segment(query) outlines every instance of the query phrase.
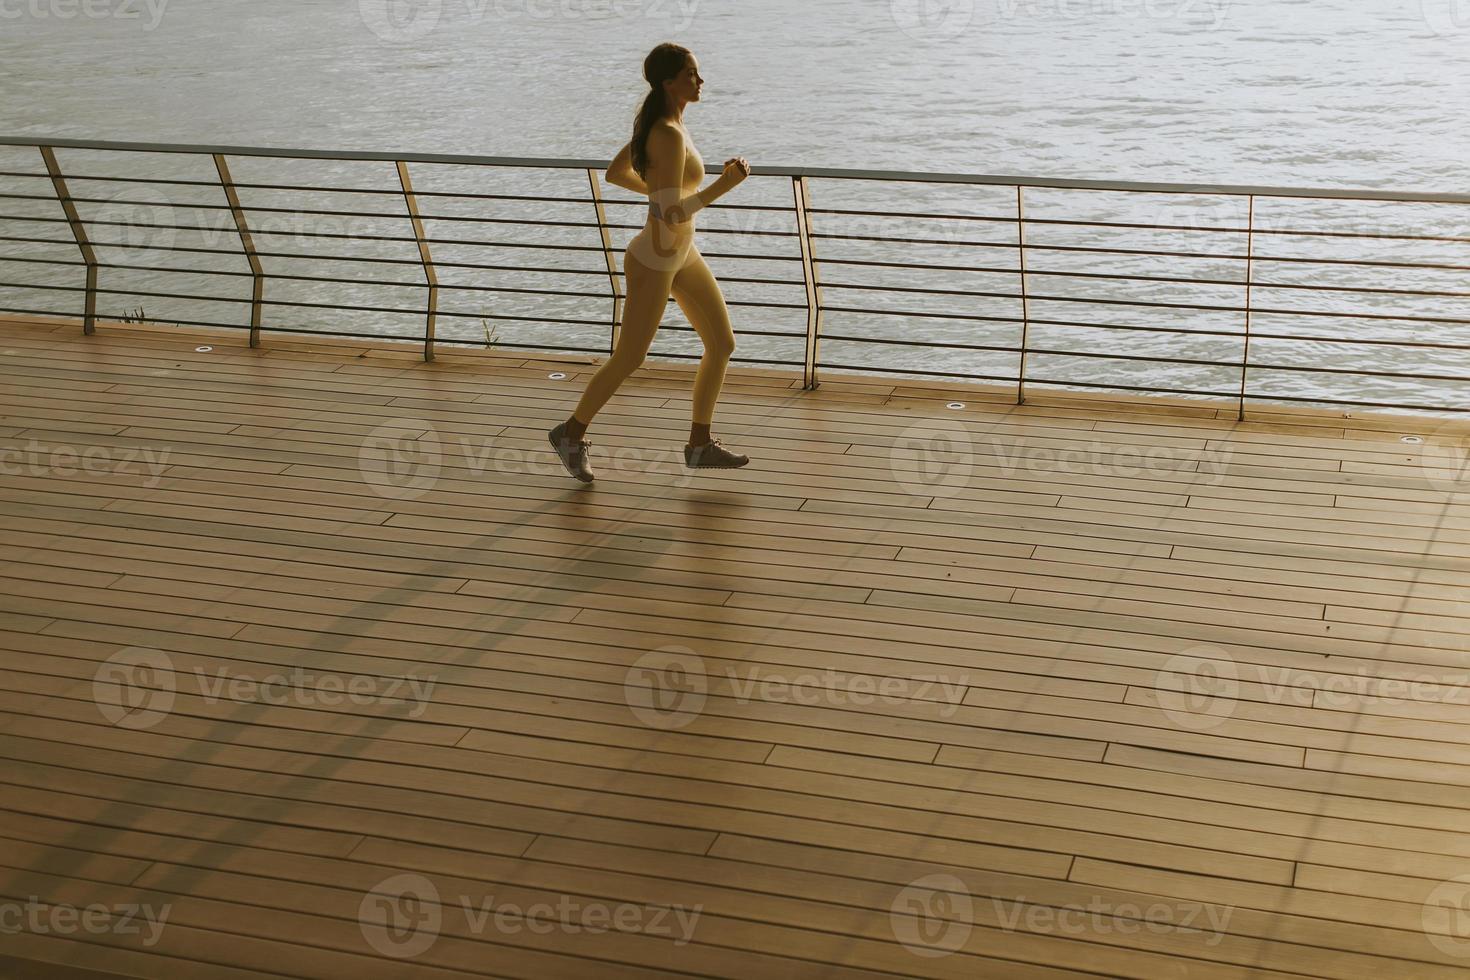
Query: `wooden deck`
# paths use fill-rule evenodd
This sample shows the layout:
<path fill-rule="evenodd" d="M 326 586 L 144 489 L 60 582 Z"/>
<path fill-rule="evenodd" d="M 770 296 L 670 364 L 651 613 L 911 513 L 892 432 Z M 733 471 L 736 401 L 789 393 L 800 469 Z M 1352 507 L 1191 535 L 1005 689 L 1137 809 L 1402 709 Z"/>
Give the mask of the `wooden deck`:
<path fill-rule="evenodd" d="M 0 325 L 0 554 L 0 755 L 0 972 L 13 977 L 642 978 L 1446 978 L 1470 975 L 1470 617 L 1470 499 L 1432 451 L 1399 440 L 1424 424 L 1289 413 L 1240 425 L 1214 409 L 1095 399 L 1015 404 L 867 379 L 801 392 L 784 373 L 732 370 L 714 433 L 754 458 L 743 471 L 687 473 L 677 453 L 687 434 L 688 371 L 649 364 L 613 400 L 589 432 L 599 481 L 584 489 L 556 467 L 543 433 L 575 404 L 588 363 L 444 349 L 431 365 L 404 347 L 268 337 L 255 351 L 237 334 L 14 321 Z"/>

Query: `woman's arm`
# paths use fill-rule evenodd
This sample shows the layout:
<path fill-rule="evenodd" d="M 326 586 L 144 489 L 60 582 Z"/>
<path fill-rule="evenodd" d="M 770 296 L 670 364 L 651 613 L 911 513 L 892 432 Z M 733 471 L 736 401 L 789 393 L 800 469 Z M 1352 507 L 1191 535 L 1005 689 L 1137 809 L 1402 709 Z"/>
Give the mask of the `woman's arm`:
<path fill-rule="evenodd" d="M 605 178 L 608 182 L 635 192 L 646 195 L 649 191 L 648 187 L 632 168 L 631 163 L 631 143 L 624 146 L 613 159 L 605 174 Z"/>

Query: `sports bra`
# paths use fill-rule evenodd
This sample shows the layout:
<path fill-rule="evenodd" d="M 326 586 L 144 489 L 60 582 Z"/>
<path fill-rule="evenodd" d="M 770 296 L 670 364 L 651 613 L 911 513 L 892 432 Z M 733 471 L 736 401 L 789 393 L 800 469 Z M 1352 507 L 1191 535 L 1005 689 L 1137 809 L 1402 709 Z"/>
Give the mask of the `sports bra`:
<path fill-rule="evenodd" d="M 705 164 L 690 138 L 686 135 L 684 139 L 686 150 L 683 168 L 681 194 L 686 197 L 699 189 L 705 175 Z M 654 202 L 649 200 L 649 218 L 660 218 L 659 210 Z"/>

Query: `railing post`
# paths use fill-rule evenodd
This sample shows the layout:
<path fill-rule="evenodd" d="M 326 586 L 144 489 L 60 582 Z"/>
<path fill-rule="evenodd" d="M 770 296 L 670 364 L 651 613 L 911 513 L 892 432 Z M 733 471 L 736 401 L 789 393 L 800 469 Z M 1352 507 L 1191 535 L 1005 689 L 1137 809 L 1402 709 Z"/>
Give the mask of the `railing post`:
<path fill-rule="evenodd" d="M 1017 404 L 1023 404 L 1025 400 L 1024 386 L 1026 371 L 1026 359 L 1029 340 L 1029 309 L 1025 252 L 1023 186 L 1016 185 L 1017 238 L 1018 262 L 1021 295 L 1022 317 L 1022 332 L 1017 387 Z"/>
<path fill-rule="evenodd" d="M 813 390 L 819 385 L 816 375 L 822 320 L 822 304 L 817 265 L 814 254 L 809 211 L 809 191 L 805 176 L 793 176 L 793 190 L 808 312 L 805 349 L 803 367 L 803 390 Z"/>
<path fill-rule="evenodd" d="M 1253 229 L 1254 195 L 1248 195 L 1248 206 L 1247 245 L 1245 283 L 1245 311 L 1243 349 L 1242 355 L 1240 389 L 1237 420 L 1242 422 L 1245 418 L 1244 407 L 1249 357 L 1251 316 L 1251 298 L 1253 271 Z"/>
<path fill-rule="evenodd" d="M 622 312 L 623 294 L 618 281 L 616 263 L 599 182 L 594 169 L 588 168 L 587 173 L 593 201 L 613 298 L 609 353 L 616 349 L 618 330 Z"/>
<path fill-rule="evenodd" d="M 55 156 L 53 148 L 49 146 L 39 146 L 57 195 L 87 267 L 84 324 L 84 335 L 92 335 L 95 331 L 95 324 L 98 274 L 98 261 L 68 190 Z"/>
<path fill-rule="evenodd" d="M 262 317 L 264 274 L 228 166 L 223 154 L 214 153 L 213 158 L 236 225 L 243 249 L 252 271 L 253 284 L 249 346 L 253 348 L 258 347 Z"/>
<path fill-rule="evenodd" d="M 428 244 L 412 187 L 406 161 L 395 161 L 398 175 L 413 229 L 428 287 L 425 334 L 424 361 L 434 360 L 435 322 L 437 307 L 438 283 Z"/>

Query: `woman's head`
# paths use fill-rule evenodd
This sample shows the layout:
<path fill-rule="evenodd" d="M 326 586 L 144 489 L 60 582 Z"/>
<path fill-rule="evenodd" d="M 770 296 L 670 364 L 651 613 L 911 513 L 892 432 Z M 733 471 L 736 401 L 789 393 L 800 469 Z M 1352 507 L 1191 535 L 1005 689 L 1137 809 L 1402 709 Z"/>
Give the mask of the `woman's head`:
<path fill-rule="evenodd" d="M 654 48 L 644 60 L 644 77 L 654 89 L 663 89 L 666 101 L 671 106 L 676 99 L 686 102 L 698 100 L 703 81 L 699 73 L 698 61 L 688 48 L 672 43 L 663 43 Z"/>
<path fill-rule="evenodd" d="M 699 100 L 703 80 L 698 71 L 698 63 L 689 48 L 667 41 L 654 47 L 645 58 L 643 73 L 650 86 L 636 116 L 631 147 L 631 160 L 634 170 L 643 178 L 648 162 L 646 147 L 647 136 L 656 120 L 669 114 L 675 105 Z"/>

